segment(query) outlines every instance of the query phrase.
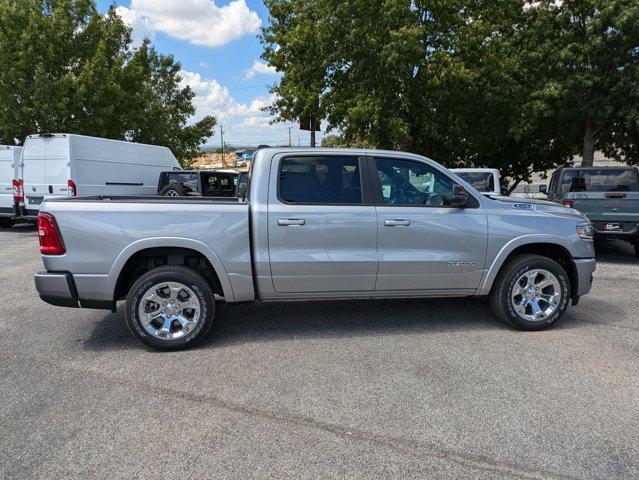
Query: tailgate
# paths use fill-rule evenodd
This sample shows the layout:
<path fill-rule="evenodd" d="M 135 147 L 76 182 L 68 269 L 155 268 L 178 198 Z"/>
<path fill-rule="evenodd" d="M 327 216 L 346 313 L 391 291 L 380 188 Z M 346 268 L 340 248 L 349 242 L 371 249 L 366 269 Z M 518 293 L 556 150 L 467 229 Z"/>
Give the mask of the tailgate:
<path fill-rule="evenodd" d="M 624 222 L 639 222 L 639 192 L 576 192 L 567 194 L 564 198 L 573 200 L 573 207 L 586 215 L 592 222 L 607 222 L 611 221 Z"/>

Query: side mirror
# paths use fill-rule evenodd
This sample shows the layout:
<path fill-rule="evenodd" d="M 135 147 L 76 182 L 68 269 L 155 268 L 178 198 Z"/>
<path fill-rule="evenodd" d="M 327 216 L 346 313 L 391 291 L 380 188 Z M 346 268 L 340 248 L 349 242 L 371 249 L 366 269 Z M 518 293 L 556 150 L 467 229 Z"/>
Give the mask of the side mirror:
<path fill-rule="evenodd" d="M 451 202 L 452 207 L 460 208 L 464 208 L 468 203 L 469 199 L 469 195 L 467 191 L 460 185 L 455 184 L 453 187 Z"/>
<path fill-rule="evenodd" d="M 502 184 L 500 187 L 500 193 L 502 196 L 506 196 L 506 193 L 507 195 L 509 189 L 509 185 L 507 184 Z"/>
<path fill-rule="evenodd" d="M 547 185 L 539 185 L 539 193 L 546 194 L 547 192 Z"/>

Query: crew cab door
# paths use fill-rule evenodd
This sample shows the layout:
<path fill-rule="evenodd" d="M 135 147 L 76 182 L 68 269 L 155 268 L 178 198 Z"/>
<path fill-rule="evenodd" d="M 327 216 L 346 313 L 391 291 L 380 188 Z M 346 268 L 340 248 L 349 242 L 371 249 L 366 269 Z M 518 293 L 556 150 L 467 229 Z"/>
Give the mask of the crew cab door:
<path fill-rule="evenodd" d="M 337 293 L 373 291 L 377 273 L 377 218 L 370 194 L 364 160 L 353 155 L 309 154 L 282 155 L 272 162 L 270 183 L 268 209 L 268 241 L 271 272 L 275 292 L 305 294 L 333 292 Z"/>
<path fill-rule="evenodd" d="M 471 196 L 468 208 L 453 208 L 451 202 L 454 181 L 434 166 L 420 160 L 397 157 L 379 157 L 372 159 L 370 165 L 374 199 L 377 210 L 379 270 L 376 286 L 376 291 L 434 291 L 464 294 L 473 292 L 479 285 L 485 264 L 488 231 L 486 216 L 478 200 Z"/>

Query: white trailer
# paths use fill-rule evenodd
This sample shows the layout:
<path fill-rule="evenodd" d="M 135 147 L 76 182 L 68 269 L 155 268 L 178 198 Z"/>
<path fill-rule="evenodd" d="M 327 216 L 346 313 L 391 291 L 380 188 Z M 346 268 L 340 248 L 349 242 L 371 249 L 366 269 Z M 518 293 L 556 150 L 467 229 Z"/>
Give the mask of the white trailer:
<path fill-rule="evenodd" d="M 14 223 L 13 219 L 15 215 L 14 208 L 14 194 L 17 195 L 17 185 L 16 181 L 19 166 L 22 147 L 0 145 L 0 228 L 10 227 Z"/>
<path fill-rule="evenodd" d="M 21 208 L 21 215 L 28 218 L 36 216 L 43 200 L 50 197 L 71 196 L 116 195 L 155 195 L 160 172 L 168 170 L 179 170 L 180 166 L 170 149 L 165 147 L 70 134 L 39 134 L 28 136 L 25 141 L 19 173 L 24 188 L 24 202 Z"/>

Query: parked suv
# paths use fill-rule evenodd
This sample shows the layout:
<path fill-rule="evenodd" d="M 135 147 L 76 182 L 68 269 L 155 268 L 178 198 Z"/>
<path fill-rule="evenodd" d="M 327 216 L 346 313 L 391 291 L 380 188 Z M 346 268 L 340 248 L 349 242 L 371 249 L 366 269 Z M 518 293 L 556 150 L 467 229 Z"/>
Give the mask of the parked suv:
<path fill-rule="evenodd" d="M 554 172 L 547 190 L 548 199 L 576 209 L 585 214 L 592 221 L 595 231 L 595 237 L 600 239 L 615 238 L 624 240 L 634 244 L 635 251 L 639 256 L 639 173 L 637 167 L 613 167 L 563 168 Z M 545 186 L 541 185 L 540 191 L 545 191 Z"/>
<path fill-rule="evenodd" d="M 173 171 L 161 173 L 158 185 L 158 195 L 171 197 L 192 196 L 235 197 L 238 173 L 233 171 L 214 170 L 200 171 L 193 170 L 191 171 Z"/>

